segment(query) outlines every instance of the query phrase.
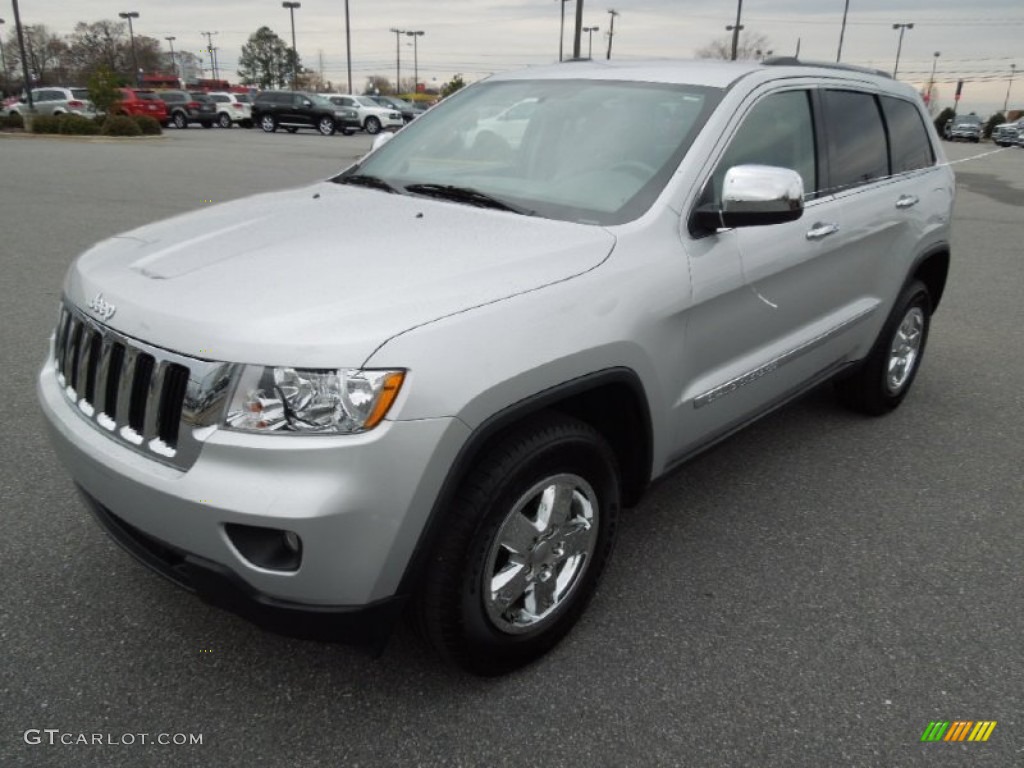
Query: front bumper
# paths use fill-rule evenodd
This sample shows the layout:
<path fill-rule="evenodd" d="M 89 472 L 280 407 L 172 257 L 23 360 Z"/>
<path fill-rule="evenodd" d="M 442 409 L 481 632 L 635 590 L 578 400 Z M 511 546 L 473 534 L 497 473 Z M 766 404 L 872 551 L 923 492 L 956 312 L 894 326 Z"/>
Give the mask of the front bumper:
<path fill-rule="evenodd" d="M 183 551 L 147 535 L 117 517 L 79 486 L 83 497 L 98 522 L 124 550 L 153 570 L 212 604 L 248 619 L 262 628 L 284 635 L 305 639 L 339 641 L 382 649 L 402 611 L 405 599 L 394 597 L 361 607 L 339 606 L 311 606 L 284 600 L 260 593 L 225 566 Z"/>
<path fill-rule="evenodd" d="M 468 429 L 456 418 L 385 422 L 369 433 L 344 437 L 256 435 L 216 429 L 206 436 L 197 461 L 186 471 L 166 466 L 115 442 L 79 414 L 57 382 L 51 354 L 38 377 L 38 395 L 56 453 L 117 541 L 154 542 L 141 548 L 173 554 L 162 565 L 149 557 L 139 558 L 167 577 L 187 572 L 188 578 L 175 578 L 213 601 L 256 619 L 255 605 L 285 618 L 302 611 L 339 617 L 363 609 L 388 613 L 384 606 L 395 597 L 432 505 Z M 226 527 L 231 524 L 296 532 L 302 543 L 302 560 L 297 569 L 285 571 L 256 566 L 234 544 Z"/>

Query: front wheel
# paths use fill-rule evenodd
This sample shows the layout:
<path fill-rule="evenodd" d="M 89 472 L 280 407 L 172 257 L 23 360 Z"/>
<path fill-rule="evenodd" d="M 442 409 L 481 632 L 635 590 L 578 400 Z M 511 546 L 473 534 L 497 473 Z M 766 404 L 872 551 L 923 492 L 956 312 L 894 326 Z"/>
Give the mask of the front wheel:
<path fill-rule="evenodd" d="M 218 117 L 218 126 L 223 129 L 230 129 L 232 126 L 232 121 L 230 116 L 225 113 L 221 113 Z"/>
<path fill-rule="evenodd" d="M 330 117 L 324 116 L 319 119 L 317 127 L 321 134 L 327 136 L 333 135 L 336 131 L 336 125 L 334 120 Z"/>
<path fill-rule="evenodd" d="M 276 119 L 271 114 L 265 114 L 260 119 L 260 127 L 265 132 L 271 133 L 276 131 L 277 127 Z"/>
<path fill-rule="evenodd" d="M 869 356 L 854 374 L 837 382 L 838 395 L 846 405 L 869 415 L 882 415 L 898 407 L 908 392 L 920 367 L 929 331 L 932 302 L 927 287 L 916 279 L 905 287 L 898 299 Z"/>
<path fill-rule="evenodd" d="M 618 465 L 606 441 L 589 424 L 558 414 L 542 414 L 509 430 L 497 440 L 470 472 L 456 496 L 425 575 L 416 610 L 421 630 L 444 657 L 478 675 L 500 675 L 533 661 L 556 645 L 576 623 L 594 592 L 614 542 L 620 499 Z"/>
<path fill-rule="evenodd" d="M 365 130 L 369 135 L 374 135 L 380 132 L 381 128 L 381 123 L 378 118 L 371 116 L 366 119 L 364 126 Z"/>
<path fill-rule="evenodd" d="M 176 129 L 183 129 L 188 127 L 187 119 L 185 115 L 179 112 L 174 114 L 173 119 L 173 123 Z"/>

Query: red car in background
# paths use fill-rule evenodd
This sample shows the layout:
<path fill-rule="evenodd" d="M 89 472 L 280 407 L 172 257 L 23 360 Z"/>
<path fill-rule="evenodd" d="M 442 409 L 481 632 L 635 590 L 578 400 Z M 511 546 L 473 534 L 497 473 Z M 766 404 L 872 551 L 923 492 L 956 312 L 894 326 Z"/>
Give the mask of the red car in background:
<path fill-rule="evenodd" d="M 166 126 L 169 120 L 167 106 L 165 102 L 159 98 L 154 91 L 145 89 L 120 88 L 119 90 L 122 98 L 113 105 L 112 113 L 116 115 L 148 115 L 157 120 L 161 125 Z"/>

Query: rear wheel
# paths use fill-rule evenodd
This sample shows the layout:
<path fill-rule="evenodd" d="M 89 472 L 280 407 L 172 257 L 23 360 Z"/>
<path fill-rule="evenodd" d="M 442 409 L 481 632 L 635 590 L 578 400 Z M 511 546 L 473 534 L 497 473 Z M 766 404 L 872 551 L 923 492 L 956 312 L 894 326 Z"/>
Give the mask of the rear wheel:
<path fill-rule="evenodd" d="M 277 123 L 273 115 L 267 114 L 260 117 L 260 127 L 265 132 L 274 132 L 277 128 Z"/>
<path fill-rule="evenodd" d="M 228 129 L 232 127 L 232 121 L 230 116 L 225 113 L 221 113 L 218 117 L 217 123 L 220 128 Z"/>
<path fill-rule="evenodd" d="M 319 131 L 323 135 L 328 136 L 333 135 L 336 131 L 336 126 L 335 121 L 330 117 L 324 116 L 319 119 L 317 126 Z"/>
<path fill-rule="evenodd" d="M 373 116 L 369 116 L 364 123 L 364 128 L 368 134 L 374 135 L 380 132 L 381 128 L 381 123 L 379 119 Z"/>
<path fill-rule="evenodd" d="M 898 299 L 869 356 L 854 374 L 837 382 L 837 390 L 843 402 L 854 409 L 870 415 L 882 415 L 898 407 L 909 390 L 920 367 L 930 326 L 931 298 L 925 285 L 916 279 L 905 288 Z"/>
<path fill-rule="evenodd" d="M 173 116 L 172 121 L 174 125 L 178 129 L 182 129 L 187 128 L 188 124 L 187 118 L 184 114 L 180 112 L 176 112 Z"/>
<path fill-rule="evenodd" d="M 487 451 L 465 480 L 456 498 L 425 574 L 422 591 L 416 606 L 420 629 L 444 657 L 474 673 L 484 675 L 502 674 L 532 661 L 556 645 L 578 620 L 594 591 L 613 546 L 619 507 L 619 477 L 615 459 L 605 440 L 589 425 L 563 415 L 543 414 L 508 431 Z"/>

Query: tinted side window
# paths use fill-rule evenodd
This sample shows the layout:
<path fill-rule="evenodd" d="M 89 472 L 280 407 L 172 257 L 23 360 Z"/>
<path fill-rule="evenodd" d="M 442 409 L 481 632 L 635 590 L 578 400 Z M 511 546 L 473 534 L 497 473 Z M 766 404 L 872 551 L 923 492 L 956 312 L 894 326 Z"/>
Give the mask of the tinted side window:
<path fill-rule="evenodd" d="M 931 166 L 935 159 L 927 131 L 917 108 L 909 102 L 883 95 L 880 99 L 889 134 L 892 173 L 896 174 Z"/>
<path fill-rule="evenodd" d="M 826 90 L 823 94 L 826 116 L 826 128 L 829 138 L 829 154 L 832 186 L 839 188 L 848 187 L 887 176 L 889 172 L 887 143 L 885 130 L 875 97 L 871 94 L 852 91 Z"/>
<path fill-rule="evenodd" d="M 719 163 L 702 198 L 702 203 L 719 203 L 724 176 L 730 167 L 747 164 L 759 164 L 786 168 L 797 171 L 803 180 L 805 196 L 812 196 L 818 188 L 818 179 L 814 127 L 808 91 L 795 90 L 772 94 L 763 98 L 750 110 Z M 537 105 L 534 101 L 528 105 L 531 110 Z"/>

